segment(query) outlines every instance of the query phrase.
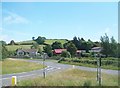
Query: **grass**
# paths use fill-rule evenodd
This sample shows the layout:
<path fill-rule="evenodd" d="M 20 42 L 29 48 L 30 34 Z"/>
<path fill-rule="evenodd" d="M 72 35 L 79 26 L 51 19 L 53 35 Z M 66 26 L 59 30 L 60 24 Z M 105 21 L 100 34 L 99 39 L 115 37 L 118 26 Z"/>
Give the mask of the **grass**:
<path fill-rule="evenodd" d="M 89 64 L 80 63 L 72 62 L 61 61 L 60 63 L 65 64 L 75 65 L 79 66 L 83 66 L 88 67 L 97 68 L 97 65 Z M 104 66 L 100 66 L 104 69 L 109 69 L 114 70 L 118 70 L 120 68 L 110 65 L 102 65 Z"/>
<path fill-rule="evenodd" d="M 35 43 L 35 41 L 31 40 L 27 40 L 25 41 L 17 42 L 17 44 L 22 44 L 25 43 L 23 44 L 30 43 Z"/>
<path fill-rule="evenodd" d="M 25 49 L 31 49 L 31 46 L 33 45 L 8 45 L 6 46 L 9 52 L 10 51 L 15 51 L 15 50 L 20 48 Z M 44 49 L 42 48 L 46 45 L 39 45 L 39 48 L 40 46 L 42 51 Z"/>
<path fill-rule="evenodd" d="M 17 73 L 31 71 L 41 69 L 43 68 L 43 65 L 35 63 L 29 62 L 18 60 L 13 60 L 7 59 L 3 61 L 0 61 L 0 66 L 2 63 L 2 74 L 6 74 Z"/>
<path fill-rule="evenodd" d="M 59 72 L 55 72 L 57 73 L 53 75 L 53 74 L 48 75 L 45 79 L 43 77 L 33 78 L 21 81 L 18 84 L 18 86 L 84 86 L 85 84 L 85 83 L 89 85 L 90 86 L 98 86 L 98 84 L 96 80 L 96 72 L 82 71 L 83 70 L 74 69 L 70 69 L 65 71 Z M 105 86 L 118 86 L 118 76 L 114 75 L 102 74 L 102 85 Z"/>
<path fill-rule="evenodd" d="M 45 42 L 46 44 L 50 44 L 50 46 L 53 42 L 57 41 L 62 43 L 63 44 L 67 42 L 65 39 L 46 39 Z"/>
<path fill-rule="evenodd" d="M 67 64 L 75 65 L 79 66 L 83 66 L 96 68 L 97 67 L 97 63 L 96 65 L 94 64 L 82 63 L 78 62 L 74 62 L 71 60 L 82 60 L 80 61 L 88 60 L 92 61 L 96 59 L 95 58 L 89 57 L 87 58 L 80 58 L 82 59 L 74 58 L 65 58 L 66 61 L 60 61 L 60 63 Z M 111 64 L 112 65 L 102 65 L 101 67 L 105 69 L 119 70 L 118 66 L 117 65 L 115 66 Z M 109 60 L 114 61 L 118 61 L 118 59 L 109 57 L 110 58 L 102 58 L 102 61 Z"/>
<path fill-rule="evenodd" d="M 61 42 L 63 44 L 67 42 L 66 39 L 46 39 L 45 42 L 47 44 L 51 44 L 56 41 Z M 17 44 L 22 44 L 31 43 L 35 43 L 35 41 L 31 40 L 27 40 L 25 41 L 17 42 Z"/>
<path fill-rule="evenodd" d="M 35 41 L 31 40 L 25 40 L 27 41 L 16 42 L 16 43 L 20 45 L 6 45 L 8 46 L 6 46 L 9 52 L 10 51 L 15 51 L 17 49 L 21 48 L 26 49 L 30 49 L 32 45 L 32 43 L 35 43 Z M 45 42 L 47 44 L 51 44 L 56 41 L 61 42 L 63 44 L 67 42 L 65 39 L 46 39 Z M 46 45 L 38 45 L 42 48 L 40 49 L 43 50 L 43 47 Z M 31 43 L 31 45 L 21 45 L 19 44 L 28 44 L 26 43 Z"/>

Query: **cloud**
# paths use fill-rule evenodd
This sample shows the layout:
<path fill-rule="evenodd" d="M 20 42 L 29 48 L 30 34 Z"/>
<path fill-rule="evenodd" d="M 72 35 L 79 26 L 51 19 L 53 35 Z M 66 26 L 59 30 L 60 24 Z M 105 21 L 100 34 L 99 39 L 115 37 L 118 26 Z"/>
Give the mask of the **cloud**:
<path fill-rule="evenodd" d="M 8 16 L 3 17 L 3 20 L 4 24 L 22 24 L 20 23 L 24 24 L 28 24 L 29 22 L 27 19 L 17 14 L 7 11 L 5 11 L 7 15 Z"/>

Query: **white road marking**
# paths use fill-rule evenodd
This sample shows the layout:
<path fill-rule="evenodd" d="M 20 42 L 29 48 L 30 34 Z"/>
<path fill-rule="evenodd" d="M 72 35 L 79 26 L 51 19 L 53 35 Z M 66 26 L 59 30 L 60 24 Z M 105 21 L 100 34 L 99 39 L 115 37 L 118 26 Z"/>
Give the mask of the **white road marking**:
<path fill-rule="evenodd" d="M 37 74 L 30 74 L 30 75 L 18 76 L 16 77 L 23 77 L 35 75 Z M 0 79 L 0 80 L 11 79 L 11 77 L 7 77 L 9 78 L 4 78 Z"/>
<path fill-rule="evenodd" d="M 61 69 L 59 66 L 58 69 Z"/>
<path fill-rule="evenodd" d="M 54 69 L 62 69 L 60 67 L 54 68 L 56 67 L 49 66 L 48 65 L 45 69 L 49 71 L 52 71 Z M 23 77 L 35 75 L 37 74 L 30 74 L 30 75 L 18 76 L 17 75 L 18 78 Z M 8 74 L 6 75 L 11 75 L 18 74 L 29 73 L 27 72 L 21 72 L 23 73 L 18 73 Z M 1 80 L 11 79 L 12 76 L 10 77 L 0 79 Z"/>

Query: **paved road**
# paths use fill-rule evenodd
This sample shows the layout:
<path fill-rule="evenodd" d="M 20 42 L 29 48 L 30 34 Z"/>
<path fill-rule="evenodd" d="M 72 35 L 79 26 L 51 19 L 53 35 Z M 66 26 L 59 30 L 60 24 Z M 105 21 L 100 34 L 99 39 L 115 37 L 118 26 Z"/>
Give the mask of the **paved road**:
<path fill-rule="evenodd" d="M 24 72 L 20 73 L 10 74 L 3 75 L 1 76 L 0 74 L 0 78 L 3 78 L 1 79 L 0 80 L 1 82 L 2 80 L 2 86 L 10 86 L 11 84 L 11 77 L 13 76 L 17 76 L 17 80 L 19 81 L 23 79 L 34 77 L 38 76 L 38 77 L 43 75 L 43 69 L 39 69 L 41 70 L 37 70 L 28 72 Z M 49 74 L 55 72 L 61 71 L 66 69 L 73 68 L 73 66 L 73 65 L 62 64 L 54 62 L 48 61 L 44 63 L 46 64 L 44 65 L 48 66 L 45 68 L 46 72 L 46 74 Z M 96 68 L 92 68 L 80 66 L 75 66 L 74 68 L 77 68 L 82 70 L 91 71 L 97 71 L 97 69 Z M 116 70 L 110 70 L 102 69 L 102 72 L 107 74 L 118 75 L 118 71 Z M 31 62 L 38 63 L 42 64 L 43 62 L 39 60 L 23 60 L 26 61 Z"/>

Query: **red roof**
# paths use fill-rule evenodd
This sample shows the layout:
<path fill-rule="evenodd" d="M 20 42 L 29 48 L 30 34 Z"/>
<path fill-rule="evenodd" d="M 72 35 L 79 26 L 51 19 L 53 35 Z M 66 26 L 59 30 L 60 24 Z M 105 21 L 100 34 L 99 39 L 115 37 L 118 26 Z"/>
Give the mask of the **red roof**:
<path fill-rule="evenodd" d="M 66 49 L 54 49 L 54 53 L 56 54 L 60 54 L 64 51 L 66 51 Z"/>

